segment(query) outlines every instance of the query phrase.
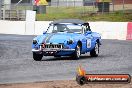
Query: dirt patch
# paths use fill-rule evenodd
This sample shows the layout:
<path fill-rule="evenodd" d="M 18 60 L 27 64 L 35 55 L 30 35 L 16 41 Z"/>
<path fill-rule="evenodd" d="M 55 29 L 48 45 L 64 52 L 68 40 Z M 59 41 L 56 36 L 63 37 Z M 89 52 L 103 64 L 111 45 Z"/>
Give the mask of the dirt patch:
<path fill-rule="evenodd" d="M 17 84 L 2 84 L 1 83 L 0 88 L 132 88 L 132 83 L 126 84 L 86 84 L 82 86 L 79 85 L 75 82 L 77 81 L 70 80 L 68 81 L 49 81 L 43 82 L 29 83 L 23 83 L 19 84 L 21 83 Z"/>

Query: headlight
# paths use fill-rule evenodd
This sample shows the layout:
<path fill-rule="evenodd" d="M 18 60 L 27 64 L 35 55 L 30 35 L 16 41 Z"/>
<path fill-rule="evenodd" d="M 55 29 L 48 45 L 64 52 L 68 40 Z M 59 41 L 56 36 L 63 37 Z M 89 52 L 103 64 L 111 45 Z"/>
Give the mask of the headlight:
<path fill-rule="evenodd" d="M 69 44 L 73 44 L 73 40 L 70 40 L 66 42 Z"/>
<path fill-rule="evenodd" d="M 33 40 L 33 44 L 37 44 L 37 40 Z"/>

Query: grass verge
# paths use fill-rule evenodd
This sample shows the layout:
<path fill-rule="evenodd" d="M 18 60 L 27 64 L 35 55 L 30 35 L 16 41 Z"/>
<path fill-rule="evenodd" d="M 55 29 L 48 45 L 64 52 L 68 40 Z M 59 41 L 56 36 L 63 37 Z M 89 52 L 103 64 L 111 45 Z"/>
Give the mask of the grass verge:
<path fill-rule="evenodd" d="M 66 19 L 70 18 L 81 19 L 87 21 L 105 21 L 120 22 L 131 22 L 132 20 L 132 14 L 128 13 L 124 13 L 117 12 L 113 13 L 104 13 L 106 14 L 98 13 L 89 13 L 91 14 L 87 13 L 89 14 L 85 13 L 56 13 L 42 14 L 37 14 L 37 18 L 35 18 L 39 21 L 51 21 L 59 19 Z"/>

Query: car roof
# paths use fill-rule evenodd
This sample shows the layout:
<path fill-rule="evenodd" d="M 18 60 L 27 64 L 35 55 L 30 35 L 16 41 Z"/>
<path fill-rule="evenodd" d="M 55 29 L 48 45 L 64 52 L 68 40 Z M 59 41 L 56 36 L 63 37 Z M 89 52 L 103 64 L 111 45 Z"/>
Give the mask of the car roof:
<path fill-rule="evenodd" d="M 59 19 L 61 20 L 56 20 L 50 23 L 50 24 L 54 24 L 67 23 L 80 24 L 85 24 L 86 22 L 82 20 L 78 19 Z"/>

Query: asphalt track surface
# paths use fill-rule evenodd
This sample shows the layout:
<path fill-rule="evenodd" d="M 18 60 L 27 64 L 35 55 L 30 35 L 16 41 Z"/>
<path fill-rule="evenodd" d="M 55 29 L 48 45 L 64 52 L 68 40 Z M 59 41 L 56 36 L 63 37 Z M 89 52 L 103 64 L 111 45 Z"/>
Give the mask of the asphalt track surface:
<path fill-rule="evenodd" d="M 132 41 L 120 40 L 102 40 L 102 45 L 100 48 L 100 53 L 99 57 L 93 58 L 89 56 L 89 53 L 82 55 L 80 59 L 78 60 L 73 60 L 72 58 L 66 57 L 59 58 L 49 57 L 43 57 L 43 61 L 34 61 L 32 57 L 31 47 L 32 39 L 35 37 L 33 36 L 11 35 L 10 35 L 0 34 L 0 84 L 9 83 L 17 83 L 36 82 L 43 81 L 62 80 L 70 80 L 75 79 L 77 68 L 80 64 L 89 74 L 97 74 L 106 73 L 111 74 L 109 73 L 115 74 L 119 74 L 123 73 L 124 74 L 128 74 L 132 75 Z"/>

